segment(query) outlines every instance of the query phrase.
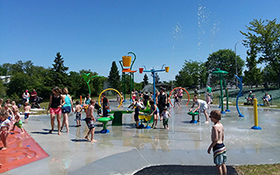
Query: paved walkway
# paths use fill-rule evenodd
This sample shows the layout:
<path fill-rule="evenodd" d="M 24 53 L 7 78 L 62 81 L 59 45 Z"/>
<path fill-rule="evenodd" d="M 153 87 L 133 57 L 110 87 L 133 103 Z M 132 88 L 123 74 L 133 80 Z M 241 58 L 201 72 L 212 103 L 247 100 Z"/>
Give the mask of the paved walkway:
<path fill-rule="evenodd" d="M 158 129 L 135 129 L 131 114 L 123 116 L 123 126 L 109 126 L 110 133 L 104 134 L 97 133 L 102 129 L 101 124 L 97 124 L 95 138 L 99 141 L 95 144 L 85 141 L 84 136 L 88 130 L 84 122 L 82 122 L 82 127 L 76 128 L 73 114 L 69 116 L 70 128 L 70 132 L 68 135 L 64 129 L 61 136 L 57 136 L 57 130 L 49 135 L 50 123 L 49 116 L 45 115 L 37 116 L 30 116 L 29 123 L 24 126 L 25 130 L 30 134 L 49 155 L 47 158 L 28 164 L 5 173 L 10 175 L 19 174 L 23 175 L 38 174 L 42 175 L 49 174 L 67 174 L 80 175 L 93 173 L 104 174 L 132 174 L 146 167 L 154 165 L 194 165 L 205 166 L 205 172 L 207 172 L 207 166 L 214 166 L 212 158 L 206 151 L 210 143 L 210 133 L 212 124 L 204 124 L 205 118 L 202 114 L 200 124 L 190 124 L 191 116 L 186 115 L 188 108 L 184 107 L 180 109 L 170 111 L 172 116 L 169 122 L 170 130 L 162 129 L 162 122 L 159 122 Z M 222 122 L 225 128 L 225 142 L 227 149 L 228 160 L 227 165 L 260 164 L 280 163 L 280 111 L 275 109 L 259 108 L 258 112 L 259 116 L 259 124 L 262 130 L 255 130 L 249 129 L 254 125 L 253 108 L 240 108 L 245 117 L 240 119 L 235 108 L 231 107 L 231 112 L 222 116 Z"/>

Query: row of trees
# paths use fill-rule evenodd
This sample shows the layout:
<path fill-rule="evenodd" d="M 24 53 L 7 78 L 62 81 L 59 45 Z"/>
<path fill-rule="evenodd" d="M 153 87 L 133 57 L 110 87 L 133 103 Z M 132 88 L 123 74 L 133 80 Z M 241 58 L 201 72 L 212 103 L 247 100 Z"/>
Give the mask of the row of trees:
<path fill-rule="evenodd" d="M 182 69 L 180 70 L 178 76 L 177 74 L 175 78 L 176 80 L 175 82 L 176 86 L 191 87 L 198 87 L 196 86 L 204 87 L 206 86 L 209 74 L 213 71 L 214 71 L 218 68 L 227 71 L 228 73 L 229 74 L 225 75 L 225 79 L 230 83 L 234 83 L 235 82 L 234 78 L 233 78 L 236 73 L 236 69 L 235 54 L 234 52 L 228 49 L 224 49 L 213 53 L 209 55 L 206 62 L 191 61 L 191 60 L 187 61 L 187 59 L 184 64 Z M 237 68 L 238 76 L 242 76 L 242 71 L 245 63 L 244 62 L 239 56 L 236 57 L 237 63 Z M 213 85 L 213 83 L 218 83 L 218 77 L 211 76 L 211 85 Z"/>
<path fill-rule="evenodd" d="M 2 97 L 7 95 L 11 98 L 20 98 L 25 89 L 31 90 L 35 89 L 40 96 L 44 97 L 48 97 L 51 93 L 51 89 L 55 86 L 64 87 L 68 87 L 71 94 L 75 96 L 84 95 L 88 92 L 88 88 L 85 82 L 82 77 L 82 73 L 89 73 L 92 75 L 97 75 L 97 73 L 89 70 L 82 70 L 78 72 L 71 71 L 67 72 L 69 68 L 64 65 L 64 61 L 60 53 L 58 52 L 54 60 L 54 63 L 51 68 L 45 68 L 41 66 L 34 66 L 32 61 L 27 61 L 25 62 L 19 61 L 14 64 L 6 63 L 0 66 L 0 75 L 11 75 L 10 82 L 4 86 L 2 81 L 0 84 L 0 91 Z M 107 80 L 99 77 L 94 80 L 94 84 L 90 84 L 93 94 L 95 95 L 103 89 L 103 82 Z"/>
<path fill-rule="evenodd" d="M 84 74 L 90 74 L 89 77 L 99 74 L 90 70 L 81 70 L 78 72 L 72 71 L 68 72 L 69 67 L 64 65 L 64 60 L 58 51 L 55 58 L 51 68 L 45 68 L 41 66 L 35 66 L 32 61 L 27 61 L 25 62 L 19 61 L 14 64 L 6 63 L 0 66 L 0 75 L 11 75 L 10 83 L 4 85 L 0 79 L 0 97 L 8 96 L 13 99 L 19 98 L 26 89 L 30 91 L 35 88 L 37 92 L 41 97 L 48 97 L 51 93 L 51 89 L 55 86 L 64 87 L 68 87 L 69 91 L 74 97 L 78 97 L 81 95 L 85 96 L 89 92 L 88 87 L 82 75 Z M 115 62 L 112 62 L 111 70 L 108 77 L 96 77 L 89 83 L 91 90 L 93 96 L 97 96 L 106 87 L 103 85 L 108 84 L 108 87 L 112 87 L 120 91 L 121 89 L 121 85 L 119 72 Z M 146 84 L 148 84 L 148 78 L 146 74 L 143 83 L 135 83 L 135 88 L 140 89 Z M 129 90 L 129 86 L 130 80 L 128 75 L 125 75 L 126 85 L 126 89 Z"/>

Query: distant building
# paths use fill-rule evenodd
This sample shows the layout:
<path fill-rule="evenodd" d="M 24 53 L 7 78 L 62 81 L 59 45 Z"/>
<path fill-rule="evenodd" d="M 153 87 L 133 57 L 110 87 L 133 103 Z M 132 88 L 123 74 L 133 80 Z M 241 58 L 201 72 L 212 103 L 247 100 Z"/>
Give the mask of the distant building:
<path fill-rule="evenodd" d="M 10 81 L 11 75 L 7 75 L 9 76 L 0 76 L 0 78 L 4 84 L 6 84 L 10 83 Z"/>

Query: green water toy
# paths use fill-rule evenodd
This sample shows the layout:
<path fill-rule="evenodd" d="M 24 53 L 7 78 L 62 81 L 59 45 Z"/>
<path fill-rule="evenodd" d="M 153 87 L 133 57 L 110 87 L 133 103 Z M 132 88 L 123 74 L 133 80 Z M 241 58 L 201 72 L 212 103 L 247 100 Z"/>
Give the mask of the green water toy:
<path fill-rule="evenodd" d="M 110 132 L 107 128 L 107 123 L 115 118 L 113 117 L 115 116 L 111 116 L 109 117 L 102 117 L 97 120 L 102 123 L 103 123 L 103 129 L 99 132 L 102 133 L 109 133 Z"/>
<path fill-rule="evenodd" d="M 197 120 L 195 120 L 195 116 L 200 114 L 198 113 L 200 112 L 195 111 L 197 112 L 192 112 L 191 110 L 188 114 L 192 116 L 192 121 L 191 119 L 190 123 L 197 123 Z"/>

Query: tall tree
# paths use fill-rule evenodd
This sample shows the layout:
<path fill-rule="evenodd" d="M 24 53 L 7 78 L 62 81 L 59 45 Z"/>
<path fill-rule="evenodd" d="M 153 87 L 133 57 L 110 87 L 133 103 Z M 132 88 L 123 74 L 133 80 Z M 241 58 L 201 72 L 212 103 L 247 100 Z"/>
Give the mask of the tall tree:
<path fill-rule="evenodd" d="M 216 68 L 219 68 L 220 69 L 228 72 L 228 75 L 225 76 L 226 80 L 234 80 L 234 76 L 236 73 L 236 60 L 237 62 L 237 72 L 238 76 L 242 75 L 243 68 L 245 63 L 244 62 L 240 57 L 238 54 L 235 58 L 235 52 L 229 49 L 221 49 L 209 55 L 205 64 L 206 64 L 206 70 L 211 73 L 211 72 L 216 70 Z"/>
<path fill-rule="evenodd" d="M 148 78 L 147 74 L 145 74 L 143 80 L 143 87 L 141 88 L 144 88 L 144 86 L 148 85 Z"/>
<path fill-rule="evenodd" d="M 265 85 L 269 83 L 267 82 L 276 83 L 277 85 L 278 80 L 276 70 L 274 70 L 272 65 L 270 64 L 266 66 L 262 71 L 263 82 L 266 82 L 264 83 Z"/>
<path fill-rule="evenodd" d="M 51 69 L 52 77 L 52 81 L 53 81 L 52 85 L 54 86 L 58 86 L 62 88 L 63 87 L 68 85 L 68 80 L 67 69 L 68 71 L 69 67 L 64 66 L 64 60 L 61 55 L 60 52 L 58 52 L 54 60 L 53 68 Z"/>
<path fill-rule="evenodd" d="M 249 48 L 251 47 L 250 43 L 254 43 L 254 47 L 255 45 L 257 50 L 259 55 L 260 55 L 258 59 L 258 63 L 262 63 L 264 62 L 270 64 L 270 65 L 276 73 L 278 77 L 278 85 L 280 88 L 280 24 L 276 24 L 276 19 L 272 20 L 258 20 L 254 19 L 250 24 L 249 22 L 250 26 L 246 26 L 248 31 L 247 33 L 240 31 L 246 38 L 248 40 L 244 40 L 243 44 Z"/>
<path fill-rule="evenodd" d="M 159 84 L 160 82 L 160 78 L 157 72 L 154 73 L 155 79 L 155 84 Z M 151 76 L 153 76 L 152 73 Z"/>
<path fill-rule="evenodd" d="M 110 84 L 112 87 L 113 88 L 118 89 L 116 90 L 121 90 L 120 87 L 121 84 L 120 79 L 119 71 L 115 61 L 112 62 L 111 71 L 110 69 L 108 80 Z"/>
<path fill-rule="evenodd" d="M 206 73 L 205 68 L 205 64 L 203 64 L 200 62 L 189 60 L 188 62 L 186 59 L 182 69 L 180 70 L 178 75 L 175 76 L 176 82 L 175 80 L 175 84 L 176 86 L 189 87 L 196 87 L 202 84 L 202 82 L 204 82 L 206 81 L 201 79 L 205 79 Z"/>
<path fill-rule="evenodd" d="M 255 43 L 250 43 L 250 49 L 247 50 L 246 65 L 246 67 L 249 69 L 244 71 L 245 76 L 244 77 L 244 83 L 249 84 L 250 84 L 252 88 L 252 85 L 256 85 L 257 86 L 261 84 L 262 80 L 262 76 L 261 69 L 259 68 L 257 68 L 257 59 L 256 61 L 257 53 L 257 49 L 255 45 Z"/>
<path fill-rule="evenodd" d="M 2 80 L 0 78 L 0 96 L 2 97 L 6 96 L 6 91 Z"/>

